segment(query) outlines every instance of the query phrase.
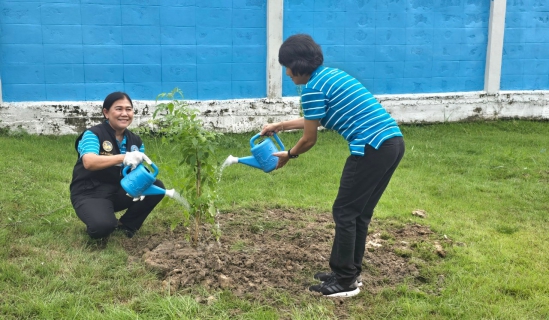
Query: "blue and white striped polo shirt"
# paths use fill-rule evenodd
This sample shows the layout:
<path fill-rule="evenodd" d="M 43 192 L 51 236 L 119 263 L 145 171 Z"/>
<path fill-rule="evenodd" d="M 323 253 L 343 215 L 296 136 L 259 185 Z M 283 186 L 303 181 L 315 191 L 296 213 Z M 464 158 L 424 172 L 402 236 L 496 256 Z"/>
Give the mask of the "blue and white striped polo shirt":
<path fill-rule="evenodd" d="M 100 144 L 99 139 L 94 133 L 89 130 L 84 132 L 81 140 L 79 141 L 78 148 L 78 152 L 81 157 L 88 153 L 99 155 L 100 148 Z M 122 155 L 126 153 L 126 138 L 124 135 L 122 142 L 118 142 L 118 146 Z M 145 153 L 144 143 L 142 144 L 139 151 Z"/>
<path fill-rule="evenodd" d="M 363 156 L 366 143 L 377 150 L 385 140 L 394 137 L 403 136 L 396 122 L 371 93 L 357 80 L 343 71 L 337 69 L 320 66 L 313 73 L 302 91 L 301 95 L 304 118 L 308 120 L 318 120 L 326 128 L 335 130 L 347 140 L 351 154 Z"/>

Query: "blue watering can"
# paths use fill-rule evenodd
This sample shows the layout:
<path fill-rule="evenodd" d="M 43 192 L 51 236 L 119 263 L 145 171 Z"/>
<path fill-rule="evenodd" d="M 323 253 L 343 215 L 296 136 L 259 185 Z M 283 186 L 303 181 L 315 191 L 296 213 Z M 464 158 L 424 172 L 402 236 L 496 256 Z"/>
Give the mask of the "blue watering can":
<path fill-rule="evenodd" d="M 153 163 L 150 164 L 154 170 L 153 174 L 141 163 L 129 173 L 130 166 L 126 166 L 123 170 L 123 178 L 120 183 L 122 187 L 130 197 L 136 198 L 141 196 L 156 195 L 166 195 L 173 198 L 176 190 L 172 189 L 166 190 L 152 184 L 156 181 L 159 170 L 157 166 Z"/>
<path fill-rule="evenodd" d="M 272 139 L 268 138 L 263 140 L 259 144 L 255 144 L 255 141 L 262 136 L 258 133 L 250 139 L 251 150 L 252 156 L 238 158 L 231 156 L 227 159 L 228 164 L 240 163 L 260 169 L 267 173 L 272 171 L 275 169 L 278 162 L 278 157 L 271 155 L 276 152 L 283 151 L 285 148 L 282 142 L 276 133 L 273 134 L 273 137 L 279 145 L 280 149 L 277 148 Z"/>

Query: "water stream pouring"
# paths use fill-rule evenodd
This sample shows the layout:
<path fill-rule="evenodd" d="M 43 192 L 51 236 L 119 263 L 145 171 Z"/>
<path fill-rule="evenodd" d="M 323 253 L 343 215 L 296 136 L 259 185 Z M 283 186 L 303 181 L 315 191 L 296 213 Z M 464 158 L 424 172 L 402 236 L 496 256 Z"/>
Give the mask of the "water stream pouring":
<path fill-rule="evenodd" d="M 285 150 L 285 148 L 282 142 L 275 132 L 272 136 L 279 145 L 280 149 L 277 148 L 272 139 L 268 138 L 265 139 L 258 144 L 254 142 L 261 136 L 259 132 L 250 139 L 251 150 L 252 156 L 238 158 L 231 155 L 227 158 L 226 163 L 228 165 L 236 163 L 240 163 L 260 169 L 267 173 L 272 171 L 275 169 L 278 162 L 278 157 L 274 156 L 273 153 Z"/>
<path fill-rule="evenodd" d="M 157 166 L 153 163 L 151 163 L 151 167 L 155 170 L 152 174 L 143 164 L 140 164 L 128 174 L 129 166 L 125 167 L 122 172 L 123 178 L 120 183 L 129 196 L 135 198 L 142 196 L 155 195 L 165 195 L 174 198 L 177 193 L 176 193 L 174 189 L 163 189 L 153 184 L 156 180 L 159 170 Z"/>

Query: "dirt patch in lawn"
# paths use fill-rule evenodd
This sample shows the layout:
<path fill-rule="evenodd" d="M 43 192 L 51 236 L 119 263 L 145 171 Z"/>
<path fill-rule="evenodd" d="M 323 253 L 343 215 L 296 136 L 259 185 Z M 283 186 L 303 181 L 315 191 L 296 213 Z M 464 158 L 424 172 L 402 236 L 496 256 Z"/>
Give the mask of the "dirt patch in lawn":
<path fill-rule="evenodd" d="M 234 295 L 254 294 L 267 288 L 276 288 L 292 294 L 302 294 L 308 286 L 315 283 L 311 276 L 316 272 L 329 270 L 328 263 L 334 231 L 334 224 L 330 213 L 319 213 L 294 210 L 273 209 L 260 212 L 223 213 L 219 215 L 218 222 L 223 233 L 219 242 L 215 241 L 207 230 L 202 230 L 203 239 L 197 247 L 193 247 L 187 240 L 189 233 L 188 228 L 178 227 L 172 232 L 148 235 L 139 235 L 131 239 L 124 239 L 123 244 L 130 254 L 130 261 L 143 260 L 146 265 L 158 273 L 164 285 L 173 292 L 199 286 L 212 290 L 230 290 Z M 367 250 L 363 263 L 363 289 L 373 293 L 383 288 L 393 287 L 408 279 L 427 282 L 426 276 L 422 271 L 422 265 L 441 259 L 444 254 L 444 238 L 436 235 L 426 226 L 414 223 L 406 224 L 373 220 L 367 240 Z"/>

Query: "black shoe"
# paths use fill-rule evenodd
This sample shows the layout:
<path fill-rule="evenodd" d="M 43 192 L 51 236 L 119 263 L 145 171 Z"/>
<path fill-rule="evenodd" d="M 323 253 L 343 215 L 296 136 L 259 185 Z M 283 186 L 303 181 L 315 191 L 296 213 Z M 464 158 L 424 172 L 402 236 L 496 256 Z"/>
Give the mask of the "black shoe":
<path fill-rule="evenodd" d="M 340 284 L 334 276 L 328 280 L 317 285 L 310 286 L 309 291 L 322 293 L 326 297 L 351 297 L 359 294 L 360 292 L 357 281 L 355 280 L 350 284 L 346 285 L 344 284 Z"/>
<path fill-rule="evenodd" d="M 333 272 L 319 272 L 314 275 L 314 279 L 318 280 L 322 282 L 323 282 L 327 281 L 333 277 L 335 277 L 335 273 Z M 355 279 L 357 282 L 359 287 L 362 286 L 363 286 L 362 279 L 361 275 L 359 273 Z"/>
<path fill-rule="evenodd" d="M 127 236 L 125 237 L 131 238 L 134 236 L 137 231 L 137 230 L 132 229 L 124 225 L 118 225 L 116 229 L 117 230 L 122 232 Z"/>

